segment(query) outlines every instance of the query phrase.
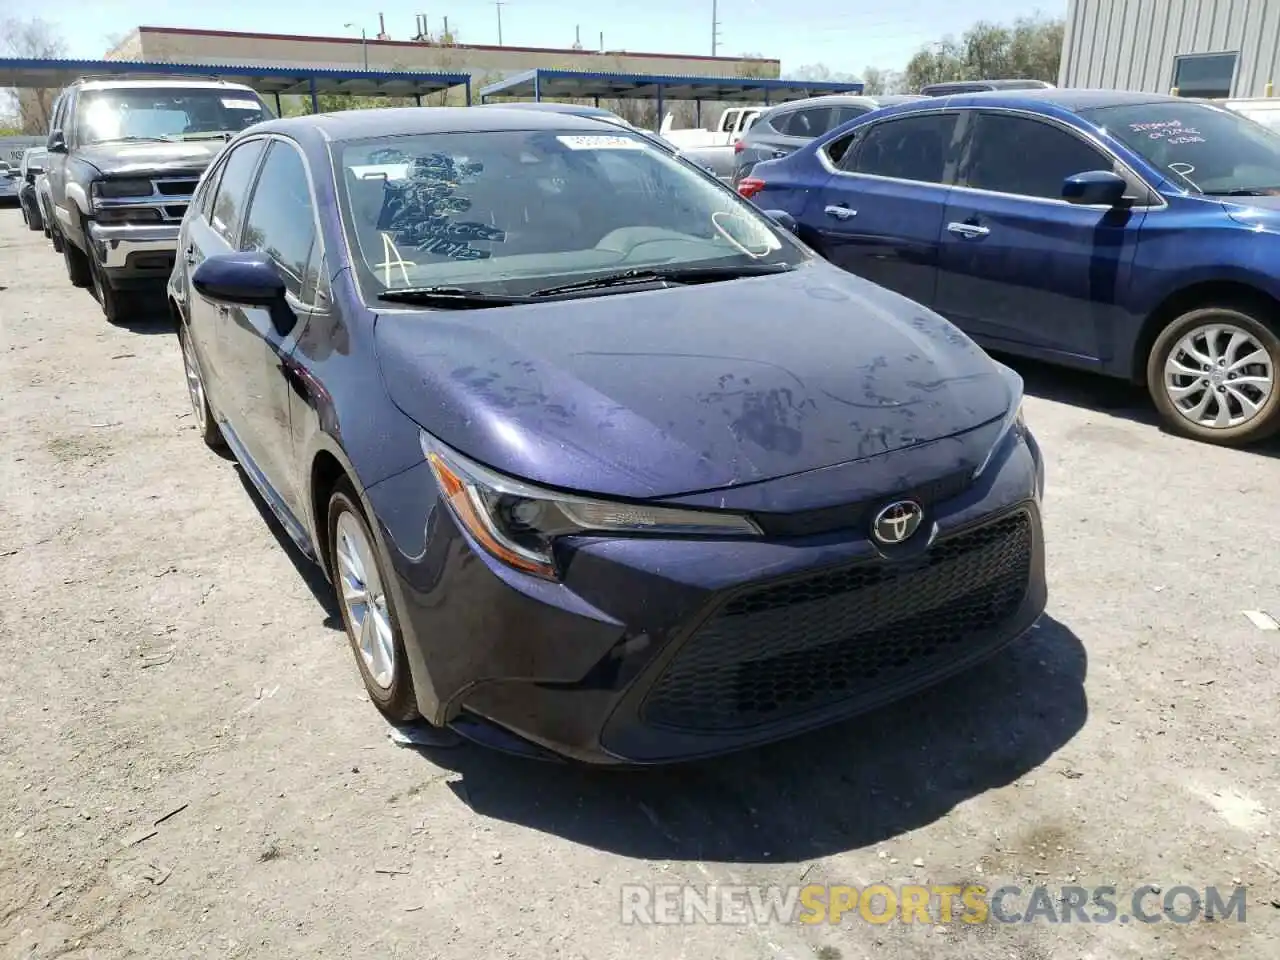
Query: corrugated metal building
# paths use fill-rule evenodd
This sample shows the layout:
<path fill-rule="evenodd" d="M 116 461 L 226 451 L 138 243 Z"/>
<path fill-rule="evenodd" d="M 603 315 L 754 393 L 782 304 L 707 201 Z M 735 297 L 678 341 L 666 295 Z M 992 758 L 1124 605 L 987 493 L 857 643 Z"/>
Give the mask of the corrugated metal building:
<path fill-rule="evenodd" d="M 1070 0 L 1058 86 L 1169 92 L 1175 88 L 1180 95 L 1218 98 L 1264 96 L 1268 82 L 1280 83 L 1280 0 Z"/>

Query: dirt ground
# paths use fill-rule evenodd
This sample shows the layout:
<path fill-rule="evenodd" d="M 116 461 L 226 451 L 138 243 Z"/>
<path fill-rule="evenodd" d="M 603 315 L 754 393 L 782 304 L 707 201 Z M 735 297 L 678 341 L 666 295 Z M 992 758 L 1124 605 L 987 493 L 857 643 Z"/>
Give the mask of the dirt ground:
<path fill-rule="evenodd" d="M 1026 413 L 1048 456 L 1047 527 L 1051 598 L 1043 624 L 1000 658 L 931 692 L 807 739 L 682 769 L 617 774 L 540 764 L 464 747 L 430 752 L 397 746 L 366 697 L 321 580 L 288 548 L 231 463 L 204 449 L 193 431 L 175 338 L 164 321 L 109 327 L 89 293 L 69 286 L 60 257 L 11 210 L 0 210 L 0 952 L 6 958 L 242 957 L 589 958 L 736 960 L 966 957 L 981 960 L 1280 957 L 1280 704 L 1280 632 L 1260 629 L 1242 611 L 1280 609 L 1280 447 L 1237 453 L 1169 437 L 1156 428 L 1142 394 L 1100 380 L 1019 364 L 1032 394 Z M 622 884 L 866 884 L 1115 885 L 1121 905 L 1136 886 L 1247 887 L 1246 922 L 870 924 L 852 915 L 839 924 L 622 925 Z"/>

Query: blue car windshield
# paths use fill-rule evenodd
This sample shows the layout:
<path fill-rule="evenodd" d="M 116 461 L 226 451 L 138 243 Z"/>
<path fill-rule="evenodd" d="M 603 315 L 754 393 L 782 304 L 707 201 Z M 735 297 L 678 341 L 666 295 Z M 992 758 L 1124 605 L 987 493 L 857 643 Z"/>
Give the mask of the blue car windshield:
<path fill-rule="evenodd" d="M 1206 195 L 1255 195 L 1280 193 L 1280 134 L 1225 107 L 1194 101 L 1161 101 L 1149 103 L 1097 108 L 1080 111 L 1080 115 L 1132 149 L 1178 185 Z"/>
<path fill-rule="evenodd" d="M 362 288 L 372 297 L 392 289 L 448 286 L 516 297 L 546 286 L 638 269 L 796 264 L 810 255 L 754 207 L 729 190 L 625 130 L 584 133 L 580 129 L 424 134 L 335 143 L 334 162 L 342 186 L 343 221 Z"/>

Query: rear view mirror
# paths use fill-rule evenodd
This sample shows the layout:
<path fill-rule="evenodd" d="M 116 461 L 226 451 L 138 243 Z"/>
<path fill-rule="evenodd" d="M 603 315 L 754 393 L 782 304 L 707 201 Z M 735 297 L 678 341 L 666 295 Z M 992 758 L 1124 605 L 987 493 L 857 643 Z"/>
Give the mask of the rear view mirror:
<path fill-rule="evenodd" d="M 61 129 L 56 129 L 51 131 L 49 135 L 47 148 L 49 153 L 67 153 L 67 146 L 64 134 Z"/>
<path fill-rule="evenodd" d="M 780 226 L 794 234 L 798 232 L 798 224 L 792 215 L 785 210 L 771 209 L 762 212 Z"/>
<path fill-rule="evenodd" d="M 253 251 L 233 253 L 210 257 L 201 262 L 191 277 L 192 285 L 201 296 L 222 304 L 247 306 L 270 307 L 283 303 L 286 290 L 284 281 L 272 260 L 264 253 Z"/>
<path fill-rule="evenodd" d="M 1112 171 L 1104 170 L 1083 172 L 1067 178 L 1063 181 L 1062 198 L 1073 204 L 1080 205 L 1104 205 L 1112 207 L 1120 205 L 1124 198 L 1128 185 L 1125 179 Z"/>

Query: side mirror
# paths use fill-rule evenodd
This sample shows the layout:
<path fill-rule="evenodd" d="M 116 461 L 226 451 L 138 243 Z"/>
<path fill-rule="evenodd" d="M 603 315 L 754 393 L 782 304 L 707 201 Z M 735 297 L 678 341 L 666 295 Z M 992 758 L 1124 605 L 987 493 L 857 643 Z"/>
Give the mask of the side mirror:
<path fill-rule="evenodd" d="M 1128 187 L 1127 181 L 1116 173 L 1105 170 L 1097 170 L 1080 173 L 1065 179 L 1062 188 L 1062 198 L 1070 203 L 1078 205 L 1103 205 L 1114 207 L 1121 205 Z"/>
<path fill-rule="evenodd" d="M 798 224 L 792 215 L 785 210 L 771 209 L 762 212 L 780 226 L 794 234 L 798 233 Z"/>
<path fill-rule="evenodd" d="M 32 164 L 28 164 L 27 169 L 27 178 L 28 182 L 34 182 L 35 178 L 45 173 L 43 165 Z"/>
<path fill-rule="evenodd" d="M 50 131 L 47 147 L 48 152 L 52 153 L 65 154 L 67 151 L 67 146 L 64 134 L 60 128 Z"/>
<path fill-rule="evenodd" d="M 222 304 L 271 308 L 278 305 L 283 306 L 286 289 L 284 281 L 272 260 L 264 253 L 254 251 L 233 253 L 210 257 L 201 262 L 191 277 L 192 285 L 201 296 Z"/>

